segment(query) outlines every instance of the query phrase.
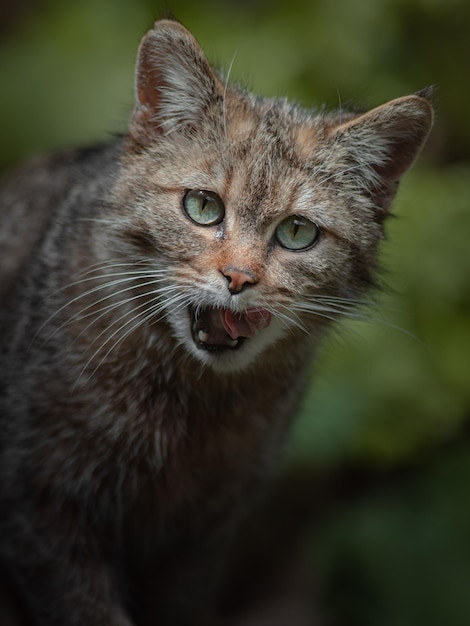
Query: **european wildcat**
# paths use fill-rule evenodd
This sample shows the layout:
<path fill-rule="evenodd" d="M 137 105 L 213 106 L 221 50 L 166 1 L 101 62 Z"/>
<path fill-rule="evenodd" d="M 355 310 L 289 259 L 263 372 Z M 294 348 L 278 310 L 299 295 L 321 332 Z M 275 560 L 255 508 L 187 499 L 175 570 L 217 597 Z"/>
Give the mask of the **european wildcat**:
<path fill-rule="evenodd" d="M 284 101 L 258 98 L 230 87 L 211 69 L 194 37 L 177 22 L 162 20 L 142 39 L 136 71 L 136 103 L 127 135 L 108 144 L 60 154 L 28 166 L 6 180 L 1 196 L 1 311 L 0 316 L 1 496 L 1 555 L 21 593 L 32 625 L 60 626 L 194 625 L 205 618 L 226 544 L 244 512 L 269 477 L 302 394 L 318 339 L 330 322 L 356 302 L 371 283 L 384 220 L 398 182 L 419 151 L 432 124 L 432 108 L 425 93 L 398 99 L 364 114 L 312 114 Z"/>

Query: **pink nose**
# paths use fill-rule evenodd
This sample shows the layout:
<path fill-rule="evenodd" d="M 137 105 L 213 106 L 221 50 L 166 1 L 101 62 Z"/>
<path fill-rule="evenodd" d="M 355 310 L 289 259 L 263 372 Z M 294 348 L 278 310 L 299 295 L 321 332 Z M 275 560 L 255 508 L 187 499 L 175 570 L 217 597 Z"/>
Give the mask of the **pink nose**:
<path fill-rule="evenodd" d="M 228 281 L 228 289 L 232 295 L 239 293 L 246 287 L 257 282 L 255 275 L 249 270 L 241 270 L 235 267 L 229 266 L 222 271 L 222 273 Z"/>

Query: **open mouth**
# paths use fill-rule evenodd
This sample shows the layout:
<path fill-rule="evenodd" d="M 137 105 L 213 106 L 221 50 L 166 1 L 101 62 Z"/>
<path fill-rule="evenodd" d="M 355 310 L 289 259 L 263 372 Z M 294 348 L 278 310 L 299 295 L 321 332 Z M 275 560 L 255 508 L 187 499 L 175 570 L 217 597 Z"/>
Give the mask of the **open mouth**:
<path fill-rule="evenodd" d="M 254 336 L 258 331 L 270 325 L 272 315 L 264 309 L 255 308 L 246 310 L 242 313 L 237 313 L 227 308 L 211 308 L 190 309 L 192 337 L 197 347 L 204 350 L 215 352 L 238 349 L 246 339 Z"/>

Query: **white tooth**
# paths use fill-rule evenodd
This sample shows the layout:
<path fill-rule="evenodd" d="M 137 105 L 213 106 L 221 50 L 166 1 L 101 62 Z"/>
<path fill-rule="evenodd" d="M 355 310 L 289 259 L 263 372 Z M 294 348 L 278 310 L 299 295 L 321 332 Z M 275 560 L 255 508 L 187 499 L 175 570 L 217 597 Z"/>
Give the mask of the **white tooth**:
<path fill-rule="evenodd" d="M 232 348 L 237 346 L 238 344 L 238 339 L 233 339 L 231 340 L 230 340 L 226 343 Z"/>
<path fill-rule="evenodd" d="M 202 330 L 199 330 L 198 333 L 198 337 L 201 342 L 206 343 L 209 338 L 209 334 L 206 332 Z"/>

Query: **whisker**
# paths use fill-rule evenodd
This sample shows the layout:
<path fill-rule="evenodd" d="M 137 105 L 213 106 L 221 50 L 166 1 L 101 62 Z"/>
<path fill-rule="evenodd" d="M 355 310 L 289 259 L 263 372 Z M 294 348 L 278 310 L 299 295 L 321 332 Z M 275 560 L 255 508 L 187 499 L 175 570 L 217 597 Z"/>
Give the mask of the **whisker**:
<path fill-rule="evenodd" d="M 107 272 L 97 276 L 88 276 L 67 284 L 52 294 L 53 295 L 84 283 L 94 281 L 100 278 L 129 277 L 129 279 L 145 276 L 153 277 L 158 275 L 167 276 L 168 272 L 164 270 L 153 270 L 149 269 L 147 270 L 136 270 L 124 272 L 113 272 L 111 273 Z M 91 271 L 86 273 L 88 274 L 92 272 Z"/>
<path fill-rule="evenodd" d="M 181 303 L 172 310 L 177 310 L 186 304 L 189 298 L 186 294 L 180 294 L 163 303 L 159 302 L 146 309 L 146 314 L 141 318 L 142 313 L 138 312 L 129 320 L 119 326 L 94 353 L 88 360 L 81 372 L 78 379 L 79 380 L 88 367 L 98 355 L 102 349 L 130 324 L 133 324 L 136 320 L 140 320 L 126 331 L 122 337 L 115 341 L 102 358 L 87 379 L 89 381 L 106 360 L 113 350 L 128 337 L 131 333 L 142 325 L 147 321 L 160 314 L 166 308 L 175 304 L 180 301 Z M 90 347 L 109 329 L 108 327 L 98 335 L 90 345 Z M 130 313 L 126 311 L 126 314 L 115 320 L 114 325 L 126 317 Z"/>
<path fill-rule="evenodd" d="M 132 262 L 128 261 L 126 262 L 114 260 L 99 261 L 95 263 L 88 266 L 77 274 L 77 278 L 82 275 L 86 275 L 94 271 L 97 271 L 115 268 L 118 267 L 127 267 L 134 268 L 139 267 L 142 263 L 147 263 L 151 266 L 155 263 L 155 259 L 148 258 L 141 258 L 138 262 L 134 261 Z"/>
<path fill-rule="evenodd" d="M 108 289 L 117 285 L 137 280 L 136 276 L 128 276 L 128 277 L 113 281 L 108 281 L 82 293 L 67 302 L 54 312 L 39 328 L 32 339 L 31 343 L 33 343 L 37 337 L 46 326 L 63 311 L 80 300 L 102 290 Z M 151 284 L 156 284 L 164 280 L 161 278 L 155 278 L 154 280 L 127 287 L 121 290 L 115 291 L 92 303 L 81 309 L 80 314 L 98 304 L 106 300 L 136 288 L 136 286 L 147 286 Z M 77 313 L 66 322 L 57 328 L 51 336 L 46 339 L 47 342 L 62 328 L 73 321 Z"/>
<path fill-rule="evenodd" d="M 326 313 L 334 315 L 341 315 L 353 318 L 364 318 L 365 316 L 360 314 L 355 310 L 350 310 L 341 306 L 329 305 L 325 305 L 317 303 L 303 303 L 299 304 L 295 303 L 293 306 L 294 309 L 305 313 L 310 313 L 314 314 L 319 313 Z"/>
<path fill-rule="evenodd" d="M 397 331 L 411 338 L 415 341 L 424 346 L 425 344 L 417 336 L 403 328 L 381 317 L 373 316 L 366 312 L 362 312 L 352 305 L 350 309 L 346 306 L 345 308 L 340 304 L 331 303 L 331 307 L 313 303 L 295 303 L 293 306 L 295 309 L 305 313 L 309 313 L 323 317 L 344 325 L 339 318 L 344 317 L 353 321 L 370 323 Z"/>
<path fill-rule="evenodd" d="M 266 306 L 267 310 L 271 312 L 272 314 L 281 318 L 281 320 L 285 322 L 287 326 L 292 325 L 296 327 L 304 333 L 308 334 L 308 331 L 303 324 L 295 311 L 291 309 L 286 305 L 281 303 L 276 304 L 294 315 L 296 319 L 295 319 L 289 315 L 282 313 L 273 307 L 269 306 Z"/>
<path fill-rule="evenodd" d="M 115 309 L 129 304 L 141 298 L 148 297 L 149 295 L 156 296 L 149 301 L 151 302 L 159 298 L 167 292 L 177 291 L 178 287 L 174 286 L 169 287 L 159 288 L 158 290 L 135 295 L 130 298 L 111 303 L 111 304 L 76 318 L 75 320 L 71 319 L 66 324 L 71 323 L 74 321 L 81 321 L 96 314 L 101 313 L 96 317 L 94 317 L 90 323 L 74 338 L 74 342 L 108 313 Z"/>
<path fill-rule="evenodd" d="M 186 294 L 179 294 L 163 302 L 161 302 L 159 297 L 156 297 L 152 300 L 156 303 L 146 309 L 147 310 L 156 309 L 160 308 L 162 311 L 169 306 L 172 305 L 180 300 L 184 300 L 187 298 Z M 104 334 L 113 326 L 117 324 L 126 317 L 136 311 L 126 311 L 125 313 L 113 321 L 111 325 L 106 328 L 94 338 L 89 347 L 93 346 L 100 337 Z M 123 329 L 128 323 L 130 323 L 141 315 L 142 311 L 137 311 L 136 315 L 128 322 L 122 326 L 109 337 L 107 341 L 102 345 L 98 351 L 112 339 L 116 333 Z M 144 302 L 138 306 L 141 308 L 149 304 Z M 95 352 L 91 360 L 96 356 Z"/>
<path fill-rule="evenodd" d="M 360 305 L 364 304 L 365 300 L 361 298 L 355 298 L 340 296 L 335 296 L 319 294 L 315 294 L 313 297 L 313 300 L 317 300 L 338 302 L 346 304 L 356 305 Z"/>
<path fill-rule="evenodd" d="M 111 293 L 95 301 L 86 307 L 82 309 L 80 313 L 82 313 L 88 309 L 102 302 L 111 298 L 133 290 L 137 288 L 146 287 L 152 285 L 156 285 L 162 282 L 162 279 L 155 279 L 144 283 L 138 282 L 135 284 Z M 108 282 L 100 286 L 101 289 L 107 289 L 127 281 L 127 279 L 121 280 Z M 88 295 L 99 290 L 100 289 L 94 289 L 87 292 L 82 296 Z M 133 280 L 136 278 L 134 277 L 128 279 Z"/>

